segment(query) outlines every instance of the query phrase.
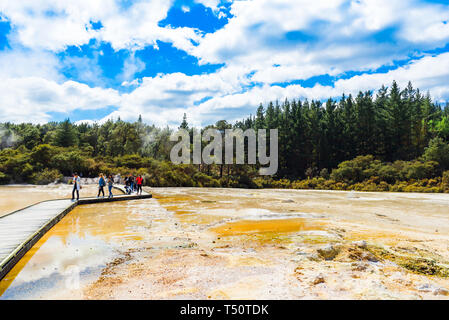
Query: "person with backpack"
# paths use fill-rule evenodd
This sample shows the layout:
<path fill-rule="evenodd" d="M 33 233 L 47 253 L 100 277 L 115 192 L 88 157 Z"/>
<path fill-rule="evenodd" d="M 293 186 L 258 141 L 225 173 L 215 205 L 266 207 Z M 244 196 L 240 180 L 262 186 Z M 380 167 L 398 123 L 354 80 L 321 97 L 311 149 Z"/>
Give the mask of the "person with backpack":
<path fill-rule="evenodd" d="M 126 194 L 130 194 L 131 192 L 130 184 L 131 185 L 130 175 L 128 175 L 125 179 L 125 186 Z"/>
<path fill-rule="evenodd" d="M 102 194 L 103 199 L 105 195 L 104 192 L 104 187 L 106 186 L 106 182 L 104 177 L 102 173 L 101 172 L 99 179 L 99 188 L 97 198 L 101 197 L 100 196 L 100 193 L 102 193 Z"/>
<path fill-rule="evenodd" d="M 108 198 L 112 198 L 113 196 L 112 191 L 113 183 L 113 179 L 112 175 L 110 175 L 107 181 L 109 194 L 108 197 Z"/>

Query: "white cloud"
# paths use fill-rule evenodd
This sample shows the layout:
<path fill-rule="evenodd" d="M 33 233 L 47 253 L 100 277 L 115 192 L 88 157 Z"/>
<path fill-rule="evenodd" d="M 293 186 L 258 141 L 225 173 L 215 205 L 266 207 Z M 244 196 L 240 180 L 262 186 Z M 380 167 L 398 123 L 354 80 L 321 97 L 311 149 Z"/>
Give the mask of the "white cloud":
<path fill-rule="evenodd" d="M 220 0 L 195 0 L 196 3 L 199 3 L 214 10 L 217 10 L 220 3 Z"/>
<path fill-rule="evenodd" d="M 417 87 L 430 89 L 438 101 L 447 101 L 449 90 L 444 84 L 449 82 L 449 52 L 435 56 L 426 56 L 398 69 L 380 74 L 367 74 L 353 77 L 349 79 L 336 81 L 334 87 L 318 85 L 311 88 L 305 88 L 299 85 L 290 85 L 285 87 L 265 85 L 244 89 L 250 79 L 240 78 L 241 70 L 225 68 L 213 74 L 190 76 L 179 73 L 164 75 L 142 79 L 141 83 L 133 83 L 138 87 L 130 93 L 121 94 L 111 89 L 92 88 L 76 82 L 68 81 L 61 84 L 36 77 L 10 79 L 0 85 L 0 95 L 4 98 L 0 107 L 2 114 L 2 121 L 10 121 L 19 122 L 23 121 L 44 122 L 48 120 L 47 112 L 68 112 L 78 109 L 85 110 L 103 108 L 111 105 L 119 107 L 116 111 L 104 118 L 101 122 L 111 117 L 115 118 L 120 117 L 125 120 L 135 121 L 140 113 L 145 121 L 159 125 L 176 125 L 182 118 L 183 112 L 187 113 L 191 124 L 197 126 L 206 125 L 223 118 L 233 121 L 246 116 L 255 109 L 260 102 L 298 98 L 319 99 L 326 99 L 330 97 L 340 97 L 343 92 L 355 94 L 360 90 L 369 90 L 378 89 L 382 84 L 389 85 L 395 79 L 404 88 L 410 79 Z"/>
<path fill-rule="evenodd" d="M 377 89 L 384 84 L 389 86 L 395 79 L 401 87 L 405 87 L 410 80 L 415 87 L 421 88 L 430 91 L 435 99 L 441 102 L 445 101 L 449 101 L 449 88 L 446 83 L 449 83 L 449 53 L 444 53 L 436 56 L 426 56 L 418 60 L 413 61 L 407 65 L 385 73 L 367 74 L 356 76 L 346 80 L 338 80 L 335 84 L 335 91 L 355 93 L 360 90 L 368 90 Z"/>
<path fill-rule="evenodd" d="M 145 70 L 146 64 L 140 59 L 136 57 L 134 52 L 125 60 L 122 72 L 122 74 L 118 76 L 126 81 L 128 80 L 132 80 L 135 74 L 144 70 Z"/>
<path fill-rule="evenodd" d="M 56 51 L 62 50 L 68 45 L 80 45 L 88 43 L 90 39 L 96 36 L 97 32 L 88 27 L 91 21 L 97 21 L 109 13 L 114 6 L 114 0 L 109 0 L 89 1 L 83 0 L 72 2 L 53 0 L 24 0 L 22 1 L 2 1 L 0 5 L 0 10 L 5 17 L 10 21 L 13 26 L 15 31 L 12 35 L 12 40 L 31 48 L 41 48 Z"/>
<path fill-rule="evenodd" d="M 213 75 L 188 77 L 181 74 L 162 76 L 154 78 L 147 78 L 139 88 L 124 98 L 123 105 L 115 114 L 123 119 L 135 120 L 137 114 L 142 114 L 145 120 L 161 125 L 177 123 L 182 118 L 183 112 L 187 112 L 191 124 L 199 126 L 208 124 L 223 118 L 230 120 L 237 120 L 248 115 L 248 109 L 254 110 L 259 103 L 277 100 L 282 101 L 286 98 L 293 99 L 326 99 L 330 97 L 340 97 L 342 93 L 355 95 L 361 90 L 377 90 L 383 85 L 390 85 L 394 79 L 404 88 L 410 79 L 417 87 L 430 89 L 437 101 L 447 101 L 449 97 L 449 88 L 441 84 L 449 83 L 449 52 L 436 56 L 427 56 L 416 60 L 405 66 L 389 72 L 380 74 L 366 74 L 345 80 L 336 81 L 334 87 L 317 85 L 311 88 L 305 88 L 299 85 L 290 85 L 285 87 L 265 85 L 243 90 L 238 81 L 230 85 L 226 81 L 226 68 Z M 193 103 L 207 97 L 212 98 L 197 105 Z M 157 99 L 169 103 L 165 105 Z M 227 115 L 220 118 L 223 114 Z"/>
<path fill-rule="evenodd" d="M 2 99 L 0 110 L 2 121 L 43 123 L 50 120 L 49 112 L 58 112 L 67 113 L 76 109 L 85 110 L 91 110 L 120 104 L 120 97 L 116 91 L 111 89 L 92 88 L 84 84 L 72 81 L 67 81 L 60 84 L 56 82 L 36 77 L 23 77 L 21 78 L 10 78 L 6 81 L 0 82 L 0 95 Z"/>
<path fill-rule="evenodd" d="M 250 66 L 257 72 L 255 78 L 266 83 L 287 81 L 325 74 L 334 74 L 348 71 L 376 69 L 395 60 L 406 59 L 410 54 L 444 45 L 449 39 L 449 24 L 444 22 L 449 15 L 449 6 L 438 5 L 405 0 L 371 0 L 349 1 L 344 0 L 330 1 L 319 0 L 315 1 L 305 0 L 292 1 L 284 0 L 261 0 L 257 1 L 237 1 L 232 4 L 231 12 L 234 16 L 225 27 L 214 33 L 206 34 L 200 42 L 190 53 L 198 57 L 202 63 L 221 63 Z M 286 39 L 288 32 L 295 32 L 298 39 L 295 43 Z M 386 29 L 391 34 L 375 35 Z"/>
<path fill-rule="evenodd" d="M 420 58 L 421 52 L 445 46 L 449 39 L 449 6 L 415 0 L 334 0 L 266 0 L 234 1 L 231 6 L 229 22 L 222 29 L 206 34 L 192 28 L 159 27 L 158 23 L 165 18 L 174 1 L 156 0 L 134 2 L 127 8 L 122 8 L 119 1 L 109 0 L 71 2 L 54 0 L 34 0 L 12 1 L 0 0 L 0 12 L 11 22 L 13 30 L 9 39 L 14 49 L 0 53 L 0 69 L 1 121 L 45 121 L 49 119 L 47 112 L 68 112 L 78 109 L 94 109 L 113 105 L 119 107 L 110 116 L 134 121 L 140 113 L 145 120 L 159 125 L 172 124 L 180 120 L 185 111 L 191 124 L 204 125 L 222 118 L 232 120 L 247 116 L 260 102 L 288 98 L 318 98 L 339 97 L 343 92 L 356 93 L 360 90 L 372 90 L 396 80 L 403 86 L 410 80 L 418 87 L 430 90 L 437 100 L 446 101 L 449 97 L 447 85 L 449 78 L 449 54 L 429 55 Z M 81 46 L 93 39 L 108 42 L 114 50 L 124 49 L 129 51 L 122 74 L 115 78 L 132 92 L 120 94 L 117 90 L 94 87 L 65 79 L 60 73 L 61 68 L 76 66 L 79 81 L 105 85 L 96 59 L 69 57 L 61 61 L 54 55 L 70 45 Z M 157 47 L 157 41 L 164 41 L 198 58 L 201 63 L 223 63 L 224 67 L 214 73 L 189 76 L 180 72 L 139 79 L 135 75 L 153 62 L 140 60 L 133 55 L 135 51 L 148 46 Z M 334 86 L 317 85 L 312 88 L 304 88 L 299 85 L 279 86 L 272 84 L 326 75 L 337 76 L 349 71 L 373 71 L 380 67 L 411 56 L 416 58 L 409 64 L 386 73 L 366 74 L 335 82 Z M 195 0 L 214 11 L 219 17 L 224 15 L 221 0 Z M 102 28 L 94 31 L 89 23 L 101 21 Z"/>
<path fill-rule="evenodd" d="M 38 51 L 24 50 L 18 49 L 20 50 L 10 50 L 0 51 L 0 79 L 6 80 L 4 79 L 11 77 L 15 78 L 32 76 L 43 77 L 49 79 L 59 79 L 63 78 L 59 74 L 58 69 L 60 64 L 59 61 L 52 53 L 44 51 Z"/>
<path fill-rule="evenodd" d="M 105 82 L 103 76 L 103 72 L 98 64 L 98 60 L 95 54 L 95 58 L 91 58 L 72 56 L 65 57 L 61 62 L 60 66 L 61 70 L 70 69 L 72 70 L 71 74 L 76 76 L 77 80 L 88 84 L 105 85 Z"/>
<path fill-rule="evenodd" d="M 63 51 L 68 45 L 79 46 L 89 43 L 90 39 L 99 39 L 110 43 L 114 49 L 122 49 L 139 48 L 155 44 L 157 40 L 171 42 L 178 48 L 185 50 L 192 48 L 191 40 L 199 41 L 199 35 L 192 28 L 163 28 L 158 26 L 159 22 L 165 18 L 172 4 L 173 0 L 155 0 L 134 2 L 129 8 L 123 9 L 118 0 L 79 0 L 74 2 L 53 0 L 33 0 L 11 1 L 5 0 L 0 3 L 0 11 L 13 25 L 14 31 L 10 37 L 12 41 L 30 48 L 38 48 L 55 51 Z M 91 23 L 101 22 L 102 28 L 98 30 L 93 29 Z"/>
<path fill-rule="evenodd" d="M 160 0 L 153 0 L 145 2 L 139 2 L 134 4 L 124 12 L 118 11 L 102 19 L 103 28 L 99 34 L 100 39 L 110 43 L 114 49 L 131 49 L 142 48 L 148 45 L 155 45 L 158 40 L 172 43 L 176 47 L 183 50 L 190 50 L 194 46 L 190 40 L 199 41 L 200 37 L 195 30 L 188 28 L 175 28 L 167 27 L 163 28 L 158 26 L 159 21 L 165 19 L 168 11 L 172 5 L 172 1 Z"/>
<path fill-rule="evenodd" d="M 363 0 L 361 1 L 351 1 L 349 13 L 353 15 L 354 19 L 352 25 L 353 31 L 360 30 L 371 30 L 373 31 L 380 30 L 395 24 L 401 17 L 402 13 L 405 13 L 409 7 L 411 1 L 405 1 L 401 0 L 397 1 L 381 0 Z"/>

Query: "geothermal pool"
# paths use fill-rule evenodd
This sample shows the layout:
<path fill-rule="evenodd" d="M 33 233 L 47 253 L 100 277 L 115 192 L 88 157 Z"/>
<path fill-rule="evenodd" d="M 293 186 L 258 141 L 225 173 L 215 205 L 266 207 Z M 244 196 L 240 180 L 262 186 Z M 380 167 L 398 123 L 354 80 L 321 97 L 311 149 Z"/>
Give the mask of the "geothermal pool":
<path fill-rule="evenodd" d="M 48 232 L 24 257 L 0 283 L 0 299 L 348 299 L 449 299 L 449 194 L 433 194 L 362 193 L 325 191 L 171 188 L 152 188 L 153 199 L 79 206 Z M 41 200 L 70 195 L 70 186 L 35 187 L 28 186 Z M 1 213 L 14 209 L 21 203 L 11 197 L 11 192 L 19 196 L 28 189 L 15 190 L 10 187 L 0 187 Z M 83 191 L 95 195 L 95 186 L 90 186 Z"/>
<path fill-rule="evenodd" d="M 55 185 L 47 185 L 43 186 L 29 185 L 16 185 L 0 186 L 0 217 L 11 212 L 42 201 L 65 198 L 71 198 L 71 194 L 73 186 L 66 184 L 59 184 Z M 80 197 L 87 197 L 96 196 L 98 191 L 96 185 L 84 185 L 82 191 L 81 189 Z"/>

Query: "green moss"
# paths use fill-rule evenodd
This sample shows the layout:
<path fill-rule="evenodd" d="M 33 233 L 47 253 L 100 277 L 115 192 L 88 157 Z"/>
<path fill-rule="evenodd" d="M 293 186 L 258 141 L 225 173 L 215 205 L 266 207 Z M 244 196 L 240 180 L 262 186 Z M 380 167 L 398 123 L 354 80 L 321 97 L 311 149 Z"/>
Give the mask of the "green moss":
<path fill-rule="evenodd" d="M 449 269 L 441 266 L 437 264 L 434 260 L 424 259 L 409 259 L 408 261 L 404 261 L 398 264 L 407 269 L 416 273 L 429 275 L 433 275 L 446 278 L 449 277 Z"/>
<path fill-rule="evenodd" d="M 400 255 L 393 252 L 387 250 L 383 248 L 371 246 L 367 249 L 380 260 L 386 260 L 391 261 L 404 268 L 415 273 L 419 274 L 449 278 L 449 268 L 446 267 L 440 264 L 434 259 L 422 257 L 418 257 L 409 255 Z"/>

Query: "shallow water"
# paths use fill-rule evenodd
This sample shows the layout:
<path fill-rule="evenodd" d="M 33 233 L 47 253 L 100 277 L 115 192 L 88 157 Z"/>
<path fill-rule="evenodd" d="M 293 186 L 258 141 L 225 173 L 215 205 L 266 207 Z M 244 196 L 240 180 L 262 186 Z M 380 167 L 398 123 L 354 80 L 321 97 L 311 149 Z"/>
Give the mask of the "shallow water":
<path fill-rule="evenodd" d="M 18 210 L 41 201 L 65 198 L 71 198 L 72 185 L 59 184 L 57 185 L 38 186 L 30 185 L 22 185 L 0 186 L 0 217 L 11 212 Z M 95 185 L 85 185 L 80 192 L 80 197 L 87 197 L 96 196 L 97 188 Z"/>
<path fill-rule="evenodd" d="M 151 217 L 146 214 L 146 210 L 158 211 L 158 205 L 151 201 L 145 203 L 141 201 L 117 202 L 112 206 L 108 203 L 78 206 L 46 234 L 23 258 L 0 283 L 0 299 L 18 299 L 59 298 L 62 290 L 67 298 L 83 298 L 82 289 L 88 283 L 97 279 L 107 264 L 131 246 L 137 246 L 137 241 L 142 242 L 150 235 L 146 231 L 153 225 Z M 73 282 L 79 282 L 79 288 Z M 68 288 L 70 295 L 66 293 Z"/>
<path fill-rule="evenodd" d="M 235 222 L 231 222 L 209 229 L 221 236 L 234 236 L 256 234 L 263 234 L 268 233 L 272 234 L 289 233 L 310 230 L 317 230 L 321 227 L 318 223 L 314 223 L 302 218 L 303 219 L 280 219 L 258 220 L 240 220 Z"/>
<path fill-rule="evenodd" d="M 416 286 L 430 281 L 435 286 L 449 286 L 448 280 L 415 275 L 388 262 L 369 263 L 366 272 L 355 272 L 351 262 L 331 262 L 308 260 L 321 245 L 346 243 L 357 240 L 367 240 L 369 244 L 439 253 L 438 259 L 449 261 L 449 195 L 334 192 L 322 191 L 221 189 L 169 188 L 153 188 L 154 199 L 79 206 L 48 232 L 0 283 L 0 299 L 60 298 L 65 299 L 165 299 L 169 298 L 214 299 L 289 299 L 310 298 L 315 299 L 338 298 L 435 298 L 434 294 L 418 292 Z M 326 274 L 326 284 L 315 286 L 312 280 L 320 273 Z M 6 201 L 9 190 L 0 187 L 0 197 Z M 405 284 L 397 284 L 398 273 Z"/>

